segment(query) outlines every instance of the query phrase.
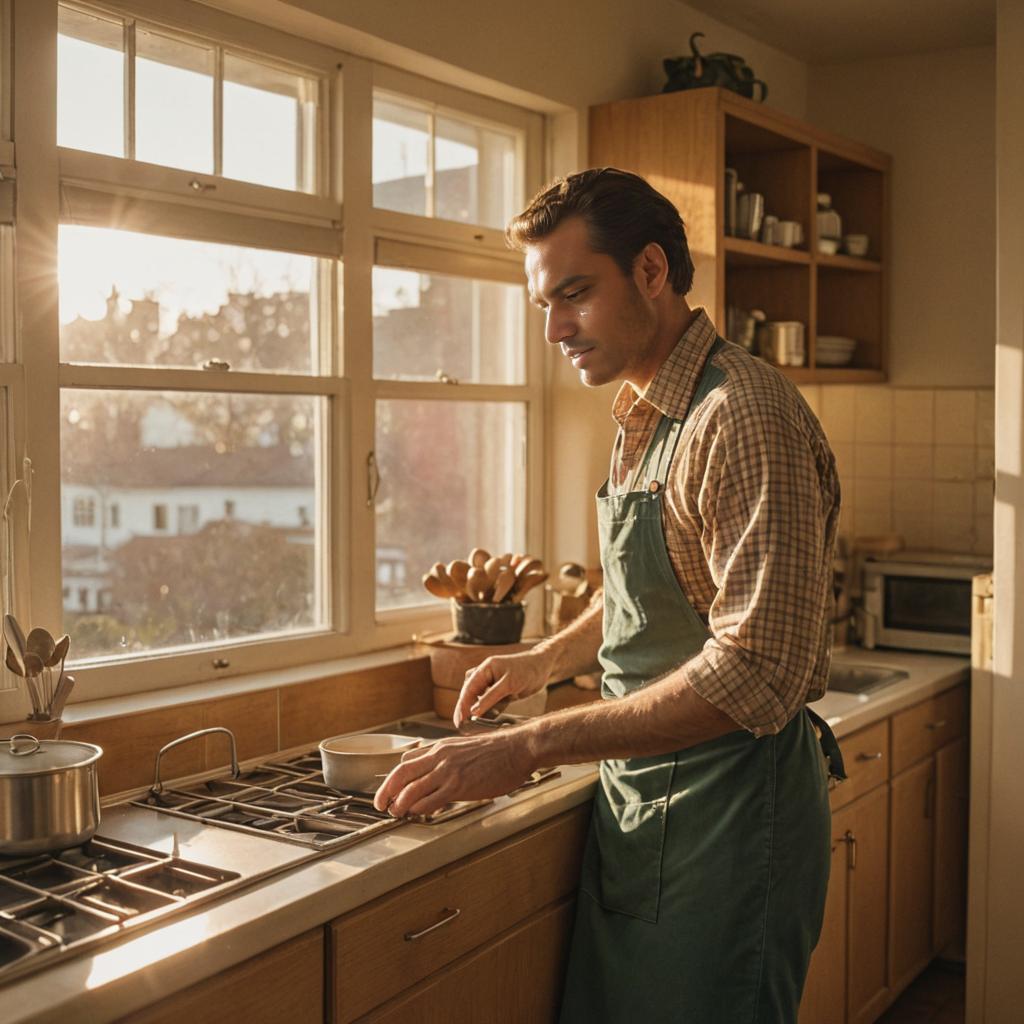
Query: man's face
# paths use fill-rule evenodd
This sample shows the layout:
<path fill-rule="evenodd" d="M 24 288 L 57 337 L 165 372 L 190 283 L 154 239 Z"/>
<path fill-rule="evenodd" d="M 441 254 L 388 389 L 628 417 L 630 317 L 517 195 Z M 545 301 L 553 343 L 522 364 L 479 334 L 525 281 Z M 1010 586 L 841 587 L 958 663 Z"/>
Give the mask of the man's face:
<path fill-rule="evenodd" d="M 611 257 L 591 250 L 584 220 L 573 216 L 559 225 L 550 235 L 526 248 L 525 263 L 531 301 L 546 312 L 546 341 L 559 346 L 587 386 L 599 386 L 618 379 L 640 380 L 652 347 L 657 318 L 638 288 L 636 276 L 626 277 Z"/>

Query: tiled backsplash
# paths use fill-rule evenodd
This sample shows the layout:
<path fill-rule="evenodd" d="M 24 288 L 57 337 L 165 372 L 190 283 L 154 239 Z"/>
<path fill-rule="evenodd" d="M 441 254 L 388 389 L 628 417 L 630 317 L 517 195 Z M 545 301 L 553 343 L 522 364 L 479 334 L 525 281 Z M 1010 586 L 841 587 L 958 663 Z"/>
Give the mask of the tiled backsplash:
<path fill-rule="evenodd" d="M 994 389 L 906 389 L 883 386 L 845 386 L 819 385 L 799 389 L 821 422 L 835 453 L 843 492 L 840 533 L 849 538 L 894 532 L 901 535 L 908 547 L 986 554 L 992 553 L 994 456 Z"/>

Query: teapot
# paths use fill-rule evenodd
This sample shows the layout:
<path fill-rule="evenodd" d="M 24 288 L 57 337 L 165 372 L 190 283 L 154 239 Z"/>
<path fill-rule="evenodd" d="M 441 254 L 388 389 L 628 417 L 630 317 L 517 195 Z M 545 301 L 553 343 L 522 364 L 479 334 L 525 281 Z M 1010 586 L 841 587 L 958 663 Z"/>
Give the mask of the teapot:
<path fill-rule="evenodd" d="M 752 70 L 741 57 L 733 54 L 715 53 L 704 55 L 699 52 L 696 41 L 705 35 L 701 32 L 694 32 L 689 39 L 692 56 L 663 59 L 663 64 L 668 80 L 662 90 L 663 93 L 695 88 L 719 86 L 736 92 L 750 99 L 754 98 L 755 85 L 760 87 L 759 101 L 763 103 L 768 93 L 767 85 L 761 80 L 756 78 Z"/>

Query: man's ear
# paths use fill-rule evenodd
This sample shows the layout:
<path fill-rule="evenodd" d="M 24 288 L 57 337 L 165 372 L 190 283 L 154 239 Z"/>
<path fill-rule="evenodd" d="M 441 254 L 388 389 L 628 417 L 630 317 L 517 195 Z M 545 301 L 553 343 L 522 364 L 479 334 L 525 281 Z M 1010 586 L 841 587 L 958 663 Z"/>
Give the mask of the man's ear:
<path fill-rule="evenodd" d="M 665 252 L 659 244 L 653 242 L 647 244 L 634 260 L 634 278 L 638 288 L 646 298 L 653 300 L 663 291 L 668 281 L 669 266 Z"/>

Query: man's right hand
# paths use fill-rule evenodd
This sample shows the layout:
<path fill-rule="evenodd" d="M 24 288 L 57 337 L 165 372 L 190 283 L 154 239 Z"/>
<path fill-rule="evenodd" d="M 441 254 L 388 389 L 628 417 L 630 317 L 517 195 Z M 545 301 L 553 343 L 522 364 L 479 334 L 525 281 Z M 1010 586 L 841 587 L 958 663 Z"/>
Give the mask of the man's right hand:
<path fill-rule="evenodd" d="M 453 717 L 456 728 L 473 716 L 483 715 L 498 703 L 506 698 L 516 700 L 530 696 L 540 691 L 548 682 L 552 659 L 550 653 L 545 650 L 531 650 L 515 654 L 489 657 L 478 666 L 467 673 Z"/>

